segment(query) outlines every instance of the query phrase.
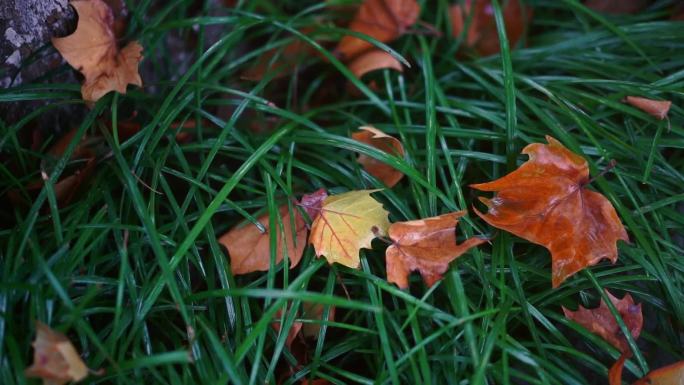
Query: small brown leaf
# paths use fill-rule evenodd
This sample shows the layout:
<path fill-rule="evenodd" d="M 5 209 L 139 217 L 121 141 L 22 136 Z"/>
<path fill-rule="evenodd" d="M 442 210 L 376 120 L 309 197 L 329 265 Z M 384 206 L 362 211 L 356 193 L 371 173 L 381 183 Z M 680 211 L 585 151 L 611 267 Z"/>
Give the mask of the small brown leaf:
<path fill-rule="evenodd" d="M 295 321 L 292 324 L 291 328 L 287 331 L 287 335 L 285 345 L 290 348 L 304 325 L 300 322 Z M 279 309 L 275 314 L 276 321 L 272 322 L 271 325 L 276 332 L 280 334 L 282 327 L 280 320 L 283 319 L 283 311 Z"/>
<path fill-rule="evenodd" d="M 42 378 L 45 385 L 61 385 L 71 381 L 80 381 L 87 377 L 89 370 L 70 341 L 62 334 L 54 331 L 41 322 L 37 322 L 36 327 L 37 332 L 36 338 L 32 344 L 34 348 L 33 365 L 25 370 L 26 377 L 35 377 Z"/>
<path fill-rule="evenodd" d="M 405 33 L 406 29 L 415 23 L 420 12 L 420 7 L 416 0 L 365 0 L 354 17 L 348 28 L 351 30 L 365 34 L 381 42 L 386 43 L 393 41 Z M 348 35 L 342 38 L 336 49 L 343 60 L 349 60 L 361 53 L 374 47 L 370 42 Z"/>
<path fill-rule="evenodd" d="M 486 56 L 498 53 L 500 49 L 500 44 L 492 5 L 490 0 L 477 0 L 473 9 L 472 0 L 466 0 L 464 4 L 456 4 L 450 7 L 450 17 L 452 25 L 452 36 L 457 37 L 463 33 L 469 14 L 472 13 L 471 21 L 464 38 L 464 47 L 475 50 L 479 55 Z M 524 34 L 528 24 L 532 21 L 533 8 L 521 5 L 519 0 L 510 0 L 504 3 L 502 9 L 505 25 L 506 35 L 509 41 L 509 45 L 513 48 Z"/>
<path fill-rule="evenodd" d="M 56 200 L 59 207 L 63 207 L 71 203 L 81 190 L 83 185 L 91 176 L 94 171 L 97 164 L 96 155 L 91 145 L 90 137 L 84 136 L 80 141 L 72 154 L 69 167 L 64 171 L 57 182 L 53 186 Z M 48 176 L 48 167 L 63 155 L 69 145 L 78 131 L 74 128 L 65 134 L 53 145 L 47 151 L 47 158 L 42 162 L 41 169 L 42 178 L 37 178 L 28 183 L 24 188 L 30 197 L 39 192 L 43 187 Z M 21 205 L 27 203 L 25 198 L 18 189 L 8 191 L 8 196 L 13 203 Z"/>
<path fill-rule="evenodd" d="M 394 223 L 389 227 L 389 237 L 394 243 L 386 249 L 386 266 L 388 281 L 396 284 L 401 288 L 408 288 L 408 276 L 411 271 L 419 271 L 426 285 L 431 286 L 440 279 L 448 268 L 449 263 L 470 249 L 487 241 L 479 238 L 471 238 L 457 245 L 455 230 L 459 218 L 465 215 L 466 211 L 460 211 L 429 218 L 411 221 Z"/>
<path fill-rule="evenodd" d="M 325 305 L 311 302 L 302 302 L 303 312 L 303 318 L 306 319 L 319 322 L 313 323 L 303 323 L 301 331 L 302 335 L 307 338 L 318 338 L 321 327 L 320 321 L 323 321 L 323 314 L 325 309 Z M 335 306 L 330 306 L 328 314 L 327 321 L 334 321 L 335 317 Z"/>
<path fill-rule="evenodd" d="M 671 101 L 661 101 L 655 100 L 634 96 L 628 96 L 623 100 L 627 103 L 651 115 L 660 120 L 662 120 L 666 118 L 672 103 Z"/>
<path fill-rule="evenodd" d="M 258 222 L 267 230 L 262 233 L 257 226 L 250 224 L 234 227 L 217 240 L 228 249 L 231 262 L 231 270 L 234 275 L 246 274 L 256 271 L 267 271 L 270 267 L 271 254 L 270 249 L 269 220 L 269 214 L 267 213 L 258 218 Z M 284 253 L 283 246 L 283 238 L 284 238 L 290 265 L 293 269 L 299 262 L 306 244 L 307 229 L 306 224 L 298 210 L 293 207 L 294 219 L 294 231 L 288 204 L 280 206 L 279 211 L 282 222 L 282 228 L 277 235 L 276 264 L 282 261 Z"/>
<path fill-rule="evenodd" d="M 565 317 L 578 323 L 591 332 L 600 336 L 623 353 L 629 353 L 630 349 L 626 339 L 605 302 L 601 300 L 599 307 L 592 309 L 586 309 L 579 305 L 578 311 L 571 311 L 563 307 Z M 634 304 L 632 297 L 628 294 L 621 300 L 619 300 L 606 290 L 606 294 L 616 308 L 627 327 L 635 340 L 639 337 L 643 323 L 643 317 L 641 309 L 641 304 Z"/>
<path fill-rule="evenodd" d="M 365 75 L 366 73 L 381 69 L 393 69 L 400 72 L 404 72 L 401 63 L 394 57 L 385 51 L 379 50 L 372 50 L 362 54 L 353 60 L 348 66 L 350 71 L 359 79 Z"/>
<path fill-rule="evenodd" d="M 301 318 L 317 322 L 314 323 L 295 321 L 288 332 L 286 342 L 286 346 L 290 348 L 298 335 L 300 334 L 305 338 L 311 338 L 316 339 L 319 334 L 321 325 L 319 324 L 323 319 L 323 313 L 326 305 L 309 302 L 302 302 L 303 317 Z M 274 329 L 279 333 L 281 329 L 281 324 L 279 321 L 282 317 L 283 313 L 282 310 L 277 310 L 276 315 L 277 321 L 271 324 Z M 327 321 L 334 321 L 335 315 L 335 307 L 330 305 Z"/>
<path fill-rule="evenodd" d="M 64 38 L 53 38 L 52 43 L 70 65 L 84 75 L 85 81 L 81 88 L 83 99 L 89 102 L 94 102 L 112 90 L 124 94 L 128 84 L 142 86 L 142 81 L 138 72 L 138 65 L 142 58 L 142 46 L 134 41 L 119 50 L 113 28 L 114 19 L 111 8 L 101 0 L 73 0 L 69 3 L 74 7 L 79 17 L 77 27 L 74 33 Z"/>
<path fill-rule="evenodd" d="M 317 54 L 317 51 L 310 45 L 298 38 L 287 44 L 283 47 L 278 47 L 270 50 L 261 55 L 251 67 L 242 73 L 241 77 L 246 80 L 257 81 L 261 80 L 266 73 L 274 73 L 274 79 L 286 76 L 296 71 L 304 60 Z M 300 31 L 306 34 L 311 32 L 314 28 L 305 28 Z"/>
<path fill-rule="evenodd" d="M 402 158 L 405 153 L 402 143 L 397 139 L 384 133 L 376 128 L 371 126 L 361 126 L 358 131 L 352 134 L 353 139 L 376 148 L 389 154 Z M 361 153 L 357 160 L 367 172 L 381 181 L 387 186 L 391 188 L 403 178 L 404 174 L 393 167 Z"/>

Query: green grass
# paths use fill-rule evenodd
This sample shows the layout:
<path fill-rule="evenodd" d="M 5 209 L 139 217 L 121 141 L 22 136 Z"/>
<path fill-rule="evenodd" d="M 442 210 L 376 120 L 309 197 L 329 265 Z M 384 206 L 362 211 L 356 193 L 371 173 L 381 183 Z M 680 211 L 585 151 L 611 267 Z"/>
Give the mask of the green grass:
<path fill-rule="evenodd" d="M 607 369 L 620 354 L 607 343 L 564 318 L 560 307 L 595 306 L 604 287 L 621 297 L 627 291 L 643 305 L 645 328 L 636 345 L 638 354 L 626 364 L 626 380 L 684 357 L 684 262 L 684 109 L 684 24 L 666 21 L 672 1 L 660 1 L 635 16 L 614 17 L 593 13 L 575 1 L 533 0 L 536 9 L 527 48 L 512 50 L 504 41 L 501 55 L 478 59 L 456 58 L 459 40 L 412 33 L 388 45 L 412 66 L 402 73 L 383 71 L 373 74 L 376 90 L 356 80 L 327 49 L 344 31 L 332 24 L 336 17 L 321 1 L 243 1 L 239 10 L 218 10 L 213 1 L 198 9 L 185 2 L 135 2 L 127 38 L 139 39 L 145 48 L 144 89 L 130 88 L 126 95 L 107 95 L 90 111 L 80 101 L 79 84 L 53 84 L 50 73 L 43 80 L 0 91 L 0 101 L 16 108 L 31 101 L 45 101 L 18 122 L 0 121 L 2 200 L 0 242 L 0 384 L 26 384 L 22 371 L 31 363 L 35 319 L 67 333 L 92 369 L 106 368 L 104 376 L 91 376 L 85 383 L 128 384 L 275 384 L 278 370 L 295 359 L 270 324 L 276 319 L 288 326 L 298 318 L 288 309 L 309 301 L 337 307 L 336 321 L 322 326 L 318 341 L 309 341 L 310 360 L 283 383 L 293 384 L 304 378 L 325 378 L 336 384 L 569 384 L 606 383 Z M 334 193 L 382 186 L 354 162 L 358 151 L 388 162 L 407 175 L 399 185 L 375 194 L 396 222 L 470 208 L 476 199 L 468 185 L 498 178 L 526 160 L 518 153 L 528 143 L 541 141 L 549 134 L 588 159 L 594 176 L 616 158 L 617 168 L 591 185 L 613 203 L 630 234 L 631 244 L 620 243 L 617 264 L 603 262 L 568 279 L 560 288 L 551 289 L 550 254 L 543 248 L 491 228 L 473 214 L 459 224 L 465 235 L 491 235 L 494 241 L 457 259 L 442 281 L 428 289 L 414 273 L 410 290 L 401 290 L 386 281 L 383 243 L 361 253 L 361 269 L 355 270 L 317 260 L 309 247 L 300 265 L 290 271 L 279 265 L 267 272 L 232 277 L 228 258 L 215 238 L 234 225 L 282 203 L 322 187 Z M 59 161 L 49 163 L 49 180 L 27 208 L 8 203 L 7 195 L 40 175 L 39 162 L 48 155 L 31 149 L 24 134 L 42 114 L 59 113 L 83 114 L 76 138 Z M 54 187 L 79 139 L 84 133 L 103 135 L 98 167 L 80 197 L 64 208 L 56 204 Z M 294 40 L 304 39 L 329 60 L 312 56 L 301 62 L 302 71 L 280 80 L 242 81 L 239 76 L 262 53 Z M 406 159 L 398 159 L 352 141 L 349 134 L 361 125 L 373 125 L 403 140 Z M 619 101 L 628 94 L 674 101 L 669 122 L 661 122 Z M 134 111 L 145 129 L 122 143 L 103 129 L 100 119 L 126 120 Z M 448 0 L 422 1 L 421 19 L 446 32 Z M 168 35 L 192 39 L 196 45 L 186 71 L 179 70 Z M 180 119 L 198 122 L 192 142 L 178 144 L 170 124 Z M 363 96 L 355 98 L 343 91 L 348 80 L 360 87 Z M 251 126 L 266 126 L 274 116 L 278 119 L 271 132 L 254 133 Z M 70 127 L 42 128 L 55 137 Z M 316 32 L 306 35 L 297 30 L 315 24 Z M 334 97 L 320 97 L 320 90 L 332 90 Z"/>

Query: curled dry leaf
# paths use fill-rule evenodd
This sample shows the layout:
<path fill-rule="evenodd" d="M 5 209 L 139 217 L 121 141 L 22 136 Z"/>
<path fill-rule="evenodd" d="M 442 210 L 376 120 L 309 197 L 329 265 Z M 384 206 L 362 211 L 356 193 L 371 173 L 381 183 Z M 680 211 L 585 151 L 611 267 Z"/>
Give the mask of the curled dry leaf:
<path fill-rule="evenodd" d="M 84 184 L 91 176 L 94 171 L 97 164 L 96 155 L 94 151 L 89 144 L 90 140 L 87 136 L 84 136 L 72 154 L 69 167 L 64 170 L 60 178 L 53 186 L 56 200 L 59 207 L 63 207 L 71 203 L 81 190 Z M 74 128 L 61 137 L 55 144 L 51 146 L 47 152 L 47 157 L 41 164 L 41 172 L 42 178 L 37 178 L 27 184 L 24 188 L 30 197 L 37 193 L 43 188 L 45 181 L 49 176 L 46 168 L 62 156 L 78 130 Z M 8 196 L 12 202 L 19 205 L 27 203 L 26 198 L 18 189 L 8 191 Z"/>
<path fill-rule="evenodd" d="M 378 190 L 359 190 L 326 197 L 321 208 L 312 225 L 309 241 L 314 247 L 317 256 L 325 256 L 329 263 L 336 262 L 352 268 L 358 268 L 360 263 L 359 254 L 360 248 L 370 248 L 372 239 L 379 235 L 385 234 L 389 226 L 388 213 L 379 202 L 372 198 L 370 194 Z"/>
<path fill-rule="evenodd" d="M 471 0 L 467 0 L 462 4 L 456 4 L 450 7 L 450 17 L 452 25 L 452 36 L 457 37 L 463 33 L 468 18 L 472 12 L 470 23 L 464 37 L 464 47 L 475 50 L 479 55 L 486 56 L 498 53 L 500 49 L 500 44 L 492 5 L 490 0 L 479 0 L 475 2 L 474 8 Z M 524 34 L 533 17 L 533 9 L 522 5 L 519 0 L 508 0 L 503 5 L 502 9 L 506 32 L 510 46 L 514 47 Z"/>
<path fill-rule="evenodd" d="M 497 192 L 493 199 L 479 198 L 488 208 L 488 214 L 483 214 L 476 209 L 476 213 L 492 226 L 505 230 L 534 243 L 544 246 L 551 252 L 552 264 L 552 286 L 556 287 L 573 274 L 606 258 L 614 263 L 617 259 L 617 240 L 628 241 L 628 236 L 612 204 L 602 194 L 586 189 L 589 180 L 589 170 L 586 160 L 570 151 L 554 138 L 547 136 L 548 144 L 534 143 L 525 147 L 521 153 L 529 155 L 530 159 L 516 170 L 500 179 L 487 183 L 470 185 L 477 190 Z"/>
<path fill-rule="evenodd" d="M 305 338 L 318 338 L 325 309 L 325 305 L 309 302 L 302 302 L 303 317 L 302 318 L 313 322 L 303 322 L 297 321 L 293 322 L 292 326 L 288 331 L 286 342 L 286 346 L 291 347 L 297 336 L 301 334 Z M 327 321 L 334 321 L 335 317 L 335 307 L 331 305 L 328 314 Z M 271 324 L 274 329 L 279 333 L 281 329 L 281 323 L 277 321 Z M 279 321 L 282 317 L 283 313 L 281 309 L 276 312 L 276 317 Z"/>
<path fill-rule="evenodd" d="M 600 336 L 623 353 L 629 353 L 630 349 L 627 341 L 616 321 L 605 302 L 601 300 L 599 307 L 592 309 L 587 309 L 580 306 L 577 311 L 571 311 L 563 307 L 563 312 L 567 318 L 581 325 L 591 332 Z M 643 324 L 643 317 L 641 309 L 641 304 L 635 304 L 631 296 L 627 293 L 624 298 L 619 300 L 606 290 L 606 294 L 617 310 L 635 340 L 639 337 Z"/>
<path fill-rule="evenodd" d="M 256 271 L 267 271 L 270 267 L 271 254 L 270 250 L 269 215 L 265 214 L 258 218 L 258 222 L 265 228 L 266 232 L 261 232 L 257 226 L 250 224 L 236 226 L 220 237 L 218 241 L 228 249 L 231 262 L 231 270 L 234 275 L 246 274 Z M 299 263 L 306 244 L 307 229 L 306 224 L 302 216 L 296 208 L 292 208 L 293 219 L 287 204 L 279 207 L 279 212 L 282 222 L 282 228 L 278 227 L 276 258 L 275 263 L 282 261 L 286 249 L 291 269 Z"/>
<path fill-rule="evenodd" d="M 303 60 L 312 57 L 318 53 L 312 46 L 297 38 L 295 40 L 287 44 L 283 47 L 274 48 L 266 52 L 257 59 L 254 65 L 242 73 L 241 77 L 248 80 L 257 81 L 261 80 L 266 73 L 274 73 L 274 78 L 278 78 L 286 76 L 296 71 L 301 64 Z M 303 33 L 310 33 L 314 28 L 307 28 L 300 31 Z"/>
<path fill-rule="evenodd" d="M 112 90 L 122 93 L 126 93 L 126 85 L 131 84 L 142 86 L 142 81 L 138 72 L 138 65 L 142 58 L 142 46 L 135 41 L 130 43 L 120 50 L 117 45 L 116 39 L 113 29 L 114 20 L 111 8 L 101 0 L 74 0 L 69 3 L 75 8 L 79 16 L 77 28 L 73 34 L 63 38 L 53 38 L 52 43 L 68 63 L 83 74 L 85 79 L 81 89 L 83 99 L 89 102 L 94 102 Z"/>
<path fill-rule="evenodd" d="M 285 344 L 289 349 L 296 338 L 299 334 L 302 328 L 303 324 L 300 322 L 295 321 L 292 324 L 291 328 L 287 331 L 287 335 Z M 279 309 L 275 314 L 275 321 L 271 323 L 272 328 L 278 333 L 280 333 L 282 328 L 281 320 L 283 319 L 283 311 Z"/>
<path fill-rule="evenodd" d="M 352 139 L 374 147 L 382 151 L 392 155 L 403 158 L 405 152 L 402 143 L 397 139 L 388 135 L 374 127 L 370 126 L 361 126 L 358 132 L 352 133 Z M 387 186 L 391 188 L 403 178 L 404 174 L 393 167 L 361 153 L 357 160 L 367 172 L 381 181 Z"/>
<path fill-rule="evenodd" d="M 384 51 L 375 49 L 364 53 L 352 60 L 348 66 L 349 70 L 359 79 L 367 73 L 381 69 L 393 69 L 400 72 L 404 72 L 401 64 L 395 57 Z"/>
<path fill-rule="evenodd" d="M 348 28 L 353 31 L 365 34 L 381 42 L 386 43 L 396 39 L 405 33 L 406 29 L 416 22 L 420 11 L 420 7 L 416 0 L 365 0 L 354 17 Z M 374 47 L 371 43 L 353 36 L 346 35 L 342 38 L 336 49 L 342 59 L 348 60 L 367 50 Z"/>
<path fill-rule="evenodd" d="M 420 272 L 426 285 L 431 286 L 440 279 L 448 267 L 449 263 L 470 249 L 487 241 L 479 238 L 471 238 L 460 244 L 457 244 L 455 231 L 458 219 L 465 215 L 466 211 L 460 211 L 429 218 L 411 221 L 394 223 L 389 228 L 389 236 L 393 244 L 386 249 L 387 281 L 395 283 L 401 288 L 408 288 L 408 276 L 410 272 L 416 270 Z"/>
<path fill-rule="evenodd" d="M 60 385 L 72 381 L 80 381 L 87 377 L 89 370 L 70 341 L 62 334 L 54 331 L 41 322 L 37 322 L 36 327 L 37 331 L 36 338 L 32 344 L 34 349 L 33 365 L 25 370 L 26 377 L 35 377 L 42 378 L 45 385 Z"/>
<path fill-rule="evenodd" d="M 583 4 L 587 7 L 595 11 L 611 14 L 632 14 L 637 12 L 644 8 L 649 4 L 650 0 L 588 0 Z"/>
<path fill-rule="evenodd" d="M 303 336 L 307 338 L 318 338 L 321 328 L 321 321 L 322 323 L 326 305 L 310 302 L 303 302 L 302 306 L 303 308 L 303 318 L 314 322 L 303 323 L 301 331 Z M 327 321 L 334 321 L 335 317 L 335 306 L 330 306 L 328 313 Z"/>
<path fill-rule="evenodd" d="M 672 103 L 671 101 L 662 101 L 633 96 L 628 96 L 623 100 L 627 103 L 651 115 L 660 120 L 662 120 L 666 118 Z"/>

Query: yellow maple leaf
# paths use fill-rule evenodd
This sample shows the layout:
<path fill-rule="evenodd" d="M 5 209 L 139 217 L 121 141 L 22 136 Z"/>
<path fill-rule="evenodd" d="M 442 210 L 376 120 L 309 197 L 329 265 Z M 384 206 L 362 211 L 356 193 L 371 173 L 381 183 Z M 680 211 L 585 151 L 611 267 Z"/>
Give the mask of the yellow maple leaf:
<path fill-rule="evenodd" d="M 372 198 L 370 194 L 378 190 L 358 190 L 327 197 L 312 224 L 309 242 L 313 245 L 317 256 L 324 256 L 331 263 L 336 262 L 349 267 L 358 268 L 360 262 L 359 257 L 359 248 L 370 248 L 372 239 L 379 235 L 384 235 L 389 227 L 388 213 L 379 202 Z"/>
<path fill-rule="evenodd" d="M 85 79 L 81 89 L 83 99 L 93 103 L 110 91 L 114 90 L 120 93 L 125 93 L 128 84 L 142 86 L 142 81 L 138 71 L 138 65 L 142 58 L 142 46 L 136 41 L 131 42 L 119 51 L 113 29 L 114 19 L 111 8 L 101 0 L 74 0 L 69 3 L 75 8 L 79 17 L 77 27 L 74 33 L 64 38 L 53 38 L 52 43 L 68 63 L 83 74 Z"/>

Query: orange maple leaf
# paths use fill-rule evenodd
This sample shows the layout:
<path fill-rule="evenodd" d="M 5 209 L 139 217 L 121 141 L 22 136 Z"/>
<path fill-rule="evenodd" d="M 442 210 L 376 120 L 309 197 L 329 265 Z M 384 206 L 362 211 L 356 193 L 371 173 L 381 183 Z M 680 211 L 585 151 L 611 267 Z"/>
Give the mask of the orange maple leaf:
<path fill-rule="evenodd" d="M 366 0 L 360 7 L 349 26 L 350 30 L 365 34 L 381 42 L 386 43 L 396 39 L 405 33 L 406 29 L 415 23 L 420 12 L 420 7 L 415 0 Z M 353 36 L 344 36 L 339 43 L 336 50 L 345 61 L 361 53 L 374 47 L 371 43 Z"/>
<path fill-rule="evenodd" d="M 516 170 L 493 182 L 470 185 L 477 190 L 497 192 L 493 199 L 479 198 L 489 209 L 486 215 L 475 209 L 476 213 L 492 226 L 505 230 L 530 241 L 544 246 L 550 250 L 552 259 L 552 286 L 557 287 L 568 277 L 588 266 L 593 265 L 605 257 L 614 263 L 617 259 L 617 240 L 628 241 L 628 236 L 612 204 L 601 194 L 584 188 L 589 182 L 589 170 L 586 160 L 570 151 L 554 138 L 547 136 L 548 145 L 536 142 L 525 147 L 522 152 L 531 158 Z"/>
<path fill-rule="evenodd" d="M 471 238 L 458 245 L 456 241 L 455 229 L 459 218 L 465 215 L 466 211 L 460 211 L 429 218 L 411 221 L 394 223 L 389 227 L 388 234 L 393 243 L 386 251 L 386 261 L 388 281 L 395 283 L 401 288 L 408 288 L 408 276 L 411 271 L 418 270 L 427 286 L 432 286 L 444 273 L 448 268 L 449 263 L 470 249 L 487 241 L 479 238 Z"/>
<path fill-rule="evenodd" d="M 142 46 L 135 41 L 128 44 L 123 49 L 119 50 L 113 29 L 114 25 L 114 19 L 111 8 L 101 0 L 73 0 L 69 3 L 74 7 L 79 16 L 77 27 L 74 33 L 64 38 L 53 38 L 52 43 L 70 65 L 82 73 L 86 79 L 81 89 L 83 99 L 89 102 L 94 102 L 112 90 L 124 94 L 128 84 L 142 86 L 142 81 L 138 71 L 138 65 L 142 58 Z"/>

